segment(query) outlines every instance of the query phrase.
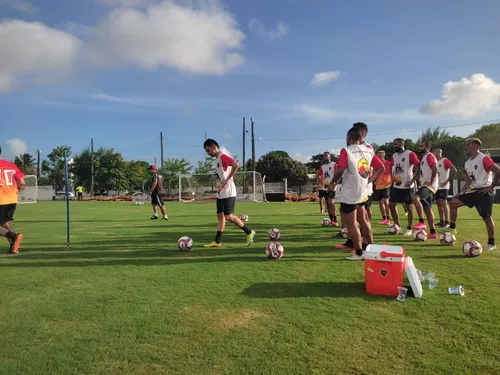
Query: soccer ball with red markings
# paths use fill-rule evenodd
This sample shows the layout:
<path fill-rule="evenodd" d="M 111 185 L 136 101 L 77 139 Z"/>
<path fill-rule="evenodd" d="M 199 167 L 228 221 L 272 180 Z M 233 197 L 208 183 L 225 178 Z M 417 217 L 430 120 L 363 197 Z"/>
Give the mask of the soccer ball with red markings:
<path fill-rule="evenodd" d="M 439 237 L 440 244 L 444 246 L 452 246 L 456 244 L 456 238 L 454 234 L 447 232 L 443 233 L 441 233 Z"/>
<path fill-rule="evenodd" d="M 247 222 L 249 219 L 248 215 L 244 214 L 240 216 L 240 220 L 244 222 Z"/>
<path fill-rule="evenodd" d="M 477 241 L 473 240 L 465 241 L 462 245 L 462 251 L 465 256 L 472 257 L 476 257 L 482 254 L 482 248 L 481 244 Z"/>
<path fill-rule="evenodd" d="M 417 241 L 422 242 L 427 240 L 427 235 L 426 231 L 422 229 L 418 229 L 413 233 L 413 237 L 415 241 Z"/>
<path fill-rule="evenodd" d="M 193 246 L 193 241 L 190 237 L 186 236 L 182 236 L 177 242 L 177 247 L 182 251 L 191 251 Z"/>
<path fill-rule="evenodd" d="M 278 240 L 280 237 L 280 230 L 277 228 L 271 228 L 268 232 L 269 238 L 272 240 Z"/>
<path fill-rule="evenodd" d="M 396 224 L 389 224 L 387 227 L 386 231 L 387 233 L 392 235 L 396 235 L 400 233 L 401 233 L 401 228 Z"/>
<path fill-rule="evenodd" d="M 282 245 L 278 242 L 270 242 L 266 247 L 266 254 L 267 258 L 271 259 L 276 260 L 281 258 L 284 252 L 284 249 Z"/>
<path fill-rule="evenodd" d="M 326 218 L 323 218 L 321 224 L 322 222 L 322 226 L 324 227 L 328 227 L 331 226 L 331 222 L 330 219 Z"/>

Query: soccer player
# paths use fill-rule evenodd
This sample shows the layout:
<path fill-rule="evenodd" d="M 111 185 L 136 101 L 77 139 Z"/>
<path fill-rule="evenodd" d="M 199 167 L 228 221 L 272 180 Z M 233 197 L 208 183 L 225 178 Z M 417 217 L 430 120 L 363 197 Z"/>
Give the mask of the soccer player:
<path fill-rule="evenodd" d="M 16 233 L 11 225 L 11 221 L 13 221 L 18 201 L 18 193 L 25 186 L 24 174 L 12 163 L 0 157 L 0 235 L 7 238 L 10 245 L 10 248 L 7 254 L 18 254 L 22 237 L 22 233 Z M 2 151 L 0 146 L 0 156 Z"/>
<path fill-rule="evenodd" d="M 458 208 L 464 206 L 475 207 L 482 218 L 486 225 L 488 236 L 488 243 L 482 246 L 484 250 L 496 250 L 495 241 L 495 227 L 494 222 L 491 216 L 494 201 L 495 189 L 500 180 L 500 167 L 488 156 L 479 151 L 482 145 L 481 139 L 475 138 L 468 138 L 465 145 L 466 151 L 471 157 L 466 161 L 465 166 L 468 178 L 460 193 L 453 198 L 450 204 L 450 223 L 449 228 L 443 228 L 442 231 L 456 233 L 456 220 L 458 216 Z"/>
<path fill-rule="evenodd" d="M 150 187 L 151 197 L 151 201 L 153 209 L 153 215 L 151 218 L 153 221 L 158 219 L 158 208 L 159 206 L 163 216 L 161 221 L 167 221 L 168 218 L 163 198 L 165 194 L 164 185 L 163 183 L 164 181 L 162 176 L 158 174 L 157 166 L 151 165 L 148 169 L 152 175 L 152 181 Z"/>
<path fill-rule="evenodd" d="M 82 201 L 83 199 L 83 188 L 82 186 L 78 186 L 76 189 L 78 197 L 77 198 L 78 201 Z"/>
<path fill-rule="evenodd" d="M 375 182 L 375 191 L 374 193 L 377 200 L 378 198 L 380 210 L 382 218 L 380 224 L 386 225 L 390 225 L 390 211 L 389 206 L 390 188 L 392 184 L 391 173 L 391 161 L 385 159 L 385 151 L 380 150 L 375 153 L 384 164 L 384 171 Z"/>
<path fill-rule="evenodd" d="M 212 139 L 206 139 L 203 146 L 208 155 L 216 158 L 216 175 L 219 181 L 217 187 L 217 198 L 216 207 L 218 223 L 215 241 L 203 246 L 206 247 L 213 247 L 218 248 L 222 247 L 221 239 L 226 224 L 226 220 L 234 224 L 243 230 L 247 236 L 246 239 L 246 247 L 250 246 L 254 239 L 256 232 L 248 228 L 234 213 L 236 198 L 237 194 L 235 185 L 233 180 L 233 176 L 239 168 L 239 163 L 221 150 L 218 143 Z"/>
<path fill-rule="evenodd" d="M 331 156 L 330 152 L 324 152 L 323 156 L 323 160 L 324 164 L 320 168 L 318 172 L 317 181 L 318 190 L 319 192 L 320 206 L 321 208 L 321 203 L 323 197 L 326 201 L 327 211 L 333 227 L 338 227 L 335 204 L 335 191 L 327 191 L 327 189 L 331 179 L 333 176 L 337 167 L 337 163 L 331 161 Z M 322 207 L 321 209 L 323 213 Z"/>
<path fill-rule="evenodd" d="M 412 227 L 415 229 L 426 229 L 426 225 L 423 216 L 425 212 L 430 231 L 427 238 L 432 239 L 438 238 L 437 237 L 435 226 L 434 216 L 432 208 L 432 199 L 439 186 L 438 181 L 438 172 L 437 161 L 434 155 L 430 151 L 430 143 L 426 140 L 421 140 L 417 149 L 417 152 L 422 155 L 419 168 L 419 173 L 415 175 L 411 181 L 412 183 L 419 177 L 419 190 L 412 197 L 412 201 L 415 206 L 419 219 L 419 223 Z"/>
<path fill-rule="evenodd" d="M 366 137 L 368 130 L 368 125 L 362 122 L 358 122 L 353 124 L 353 127 L 359 129 L 361 133 L 361 137 L 360 144 L 364 145 L 373 151 L 373 147 L 368 143 L 366 141 Z M 366 212 L 369 221 L 371 222 L 372 218 L 371 206 L 372 202 L 373 188 L 373 183 L 368 183 L 367 187 L 367 191 L 368 199 L 365 204 Z M 370 171 L 370 175 L 372 173 L 371 169 Z"/>
<path fill-rule="evenodd" d="M 399 217 L 397 209 L 397 203 L 403 204 L 408 215 L 408 226 L 403 236 L 412 236 L 413 215 L 412 202 L 412 197 L 414 189 L 414 184 L 412 180 L 414 176 L 413 168 L 419 166 L 420 162 L 417 156 L 414 152 L 405 149 L 404 139 L 400 138 L 396 138 L 393 142 L 394 153 L 391 160 L 393 186 L 390 191 L 389 206 L 393 220 L 396 225 L 400 226 Z"/>
<path fill-rule="evenodd" d="M 333 191 L 338 180 L 342 178 L 342 188 L 338 197 L 344 217 L 343 219 L 354 247 L 355 253 L 345 259 L 352 260 L 364 260 L 363 249 L 369 244 L 373 243 L 373 237 L 371 228 L 371 224 L 367 217 L 365 203 L 368 199 L 367 190 L 367 184 L 372 182 L 377 179 L 384 170 L 383 164 L 371 149 L 361 143 L 362 134 L 360 129 L 353 127 L 348 132 L 346 138 L 347 147 L 341 150 L 338 166 L 334 176 L 329 186 L 329 190 Z M 373 172 L 370 177 L 370 169 L 373 168 Z M 361 228 L 358 228 L 358 220 Z"/>
<path fill-rule="evenodd" d="M 456 167 L 452 163 L 449 159 L 443 157 L 441 148 L 434 148 L 433 153 L 437 160 L 439 185 L 438 189 L 435 195 L 436 203 L 437 203 L 440 220 L 438 226 L 442 228 L 449 226 L 449 212 L 448 201 L 447 199 L 450 186 L 450 182 L 453 178 L 457 171 Z"/>

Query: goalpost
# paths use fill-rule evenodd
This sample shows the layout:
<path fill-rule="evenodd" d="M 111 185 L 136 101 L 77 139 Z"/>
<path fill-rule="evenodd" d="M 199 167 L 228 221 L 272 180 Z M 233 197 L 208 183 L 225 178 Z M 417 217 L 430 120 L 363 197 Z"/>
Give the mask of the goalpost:
<path fill-rule="evenodd" d="M 38 181 L 36 175 L 24 175 L 25 184 L 24 188 L 19 192 L 18 197 L 18 203 L 22 204 L 29 203 L 36 203 L 38 199 Z"/>
<path fill-rule="evenodd" d="M 212 201 L 216 199 L 217 190 L 219 182 L 215 173 L 206 173 L 204 174 L 181 174 L 178 178 L 178 198 L 179 202 L 189 202 Z M 252 171 L 236 172 L 233 178 L 236 186 L 238 201 L 259 202 L 265 201 L 265 194 L 263 181 L 260 173 Z"/>

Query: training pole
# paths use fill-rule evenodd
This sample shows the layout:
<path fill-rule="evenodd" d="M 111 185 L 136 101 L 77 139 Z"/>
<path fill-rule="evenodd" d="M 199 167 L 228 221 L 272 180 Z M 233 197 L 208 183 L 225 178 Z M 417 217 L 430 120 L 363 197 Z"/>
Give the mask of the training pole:
<path fill-rule="evenodd" d="M 68 165 L 67 154 L 65 151 L 64 155 L 65 177 L 65 184 L 66 206 L 66 215 L 67 229 L 66 227 L 67 235 L 67 247 L 69 250 L 70 246 L 70 214 L 69 193 L 69 180 Z"/>

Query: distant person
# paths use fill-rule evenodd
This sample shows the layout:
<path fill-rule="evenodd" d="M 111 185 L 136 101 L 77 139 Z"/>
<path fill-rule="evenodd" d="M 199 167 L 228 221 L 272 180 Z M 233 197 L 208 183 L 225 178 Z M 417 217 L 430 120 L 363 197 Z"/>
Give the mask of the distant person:
<path fill-rule="evenodd" d="M 437 160 L 439 185 L 438 189 L 435 195 L 436 202 L 438 209 L 440 220 L 437 226 L 443 228 L 449 226 L 449 215 L 448 198 L 450 183 L 455 175 L 457 170 L 450 160 L 445 157 L 443 157 L 441 148 L 434 148 L 433 153 Z"/>
<path fill-rule="evenodd" d="M 322 199 L 324 199 L 329 217 L 333 226 L 336 227 L 339 225 L 337 221 L 335 203 L 335 191 L 328 192 L 327 189 L 331 179 L 332 179 L 336 169 L 338 163 L 331 161 L 331 156 L 330 152 L 323 152 L 323 164 L 320 168 L 318 172 L 317 178 L 317 182 L 319 197 L 320 207 L 321 213 L 323 213 L 322 204 Z"/>
<path fill-rule="evenodd" d="M 218 220 L 217 231 L 215 240 L 203 247 L 218 248 L 222 248 L 222 236 L 226 224 L 226 220 L 232 223 L 244 231 L 246 235 L 246 247 L 250 246 L 254 239 L 256 232 L 247 227 L 238 217 L 234 215 L 235 205 L 237 193 L 235 184 L 233 180 L 233 176 L 239 168 L 239 163 L 220 149 L 219 145 L 214 139 L 206 139 L 203 146 L 207 154 L 212 157 L 216 158 L 215 164 L 216 168 L 215 172 L 218 179 L 217 190 L 216 210 Z"/>
<path fill-rule="evenodd" d="M 83 199 L 83 194 L 84 188 L 82 186 L 78 186 L 76 189 L 77 193 L 77 199 L 78 201 L 82 201 Z"/>
<path fill-rule="evenodd" d="M 390 160 L 386 160 L 385 156 L 386 154 L 384 150 L 380 150 L 375 153 L 384 164 L 385 170 L 374 183 L 375 185 L 375 189 L 374 194 L 376 199 L 378 199 L 382 219 L 379 224 L 388 225 L 390 224 L 390 211 L 389 206 L 390 188 L 392 184 L 391 173 L 392 168 Z"/>
<path fill-rule="evenodd" d="M 18 254 L 21 242 L 23 237 L 21 233 L 16 233 L 11 224 L 14 219 L 14 215 L 17 206 L 19 190 L 22 190 L 25 184 L 24 175 L 14 164 L 0 157 L 0 186 L 0 235 L 7 238 L 10 245 L 10 248 L 7 254 Z M 0 156 L 2 151 L 0 146 Z"/>
<path fill-rule="evenodd" d="M 500 180 L 500 168 L 491 158 L 480 151 L 483 142 L 478 138 L 467 138 L 465 145 L 466 151 L 470 158 L 466 161 L 465 166 L 468 178 L 459 194 L 455 195 L 450 204 L 450 223 L 449 228 L 443 228 L 442 231 L 456 233 L 456 220 L 458 216 L 458 207 L 467 206 L 470 208 L 475 207 L 482 218 L 486 225 L 488 236 L 488 243 L 482 246 L 484 250 L 496 250 L 495 239 L 495 225 L 492 216 L 492 212 L 495 195 L 495 188 L 498 184 Z"/>
<path fill-rule="evenodd" d="M 163 197 L 165 196 L 164 183 L 163 177 L 158 174 L 157 167 L 153 165 L 151 165 L 148 170 L 152 173 L 152 181 L 150 187 L 151 197 L 151 201 L 153 209 L 153 215 L 150 219 L 154 220 L 158 219 L 158 213 L 157 211 L 159 206 L 163 216 L 161 221 L 168 220 L 165 206 Z"/>

